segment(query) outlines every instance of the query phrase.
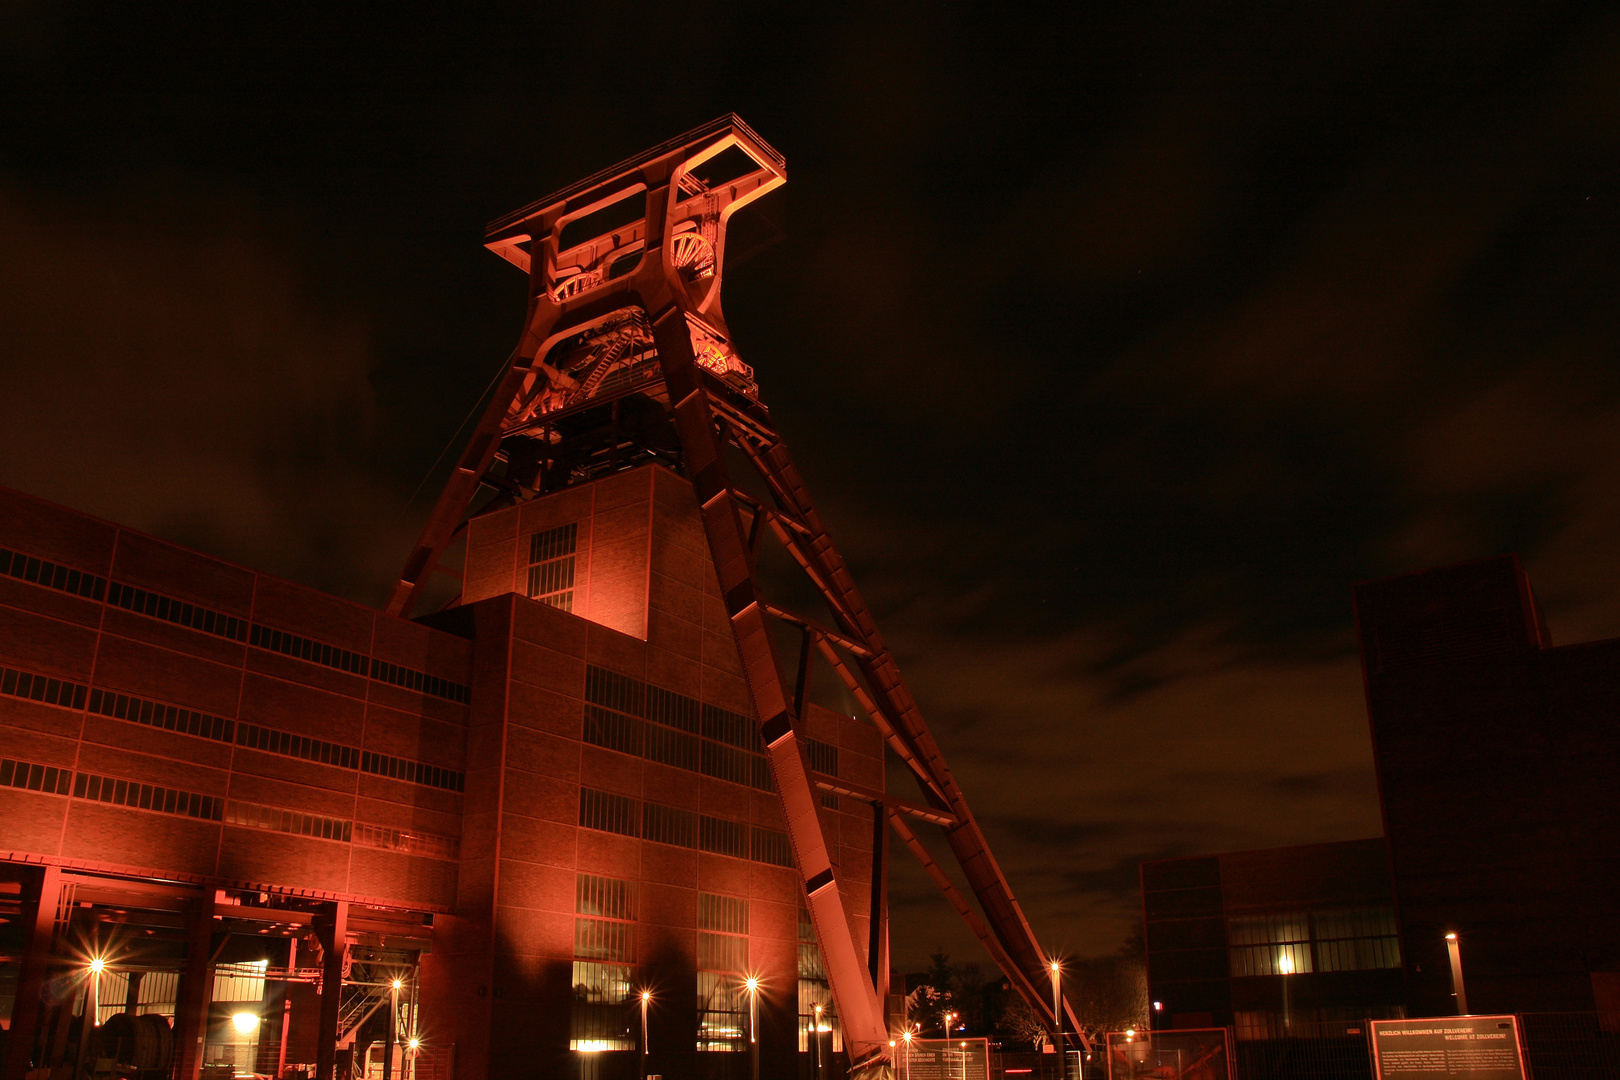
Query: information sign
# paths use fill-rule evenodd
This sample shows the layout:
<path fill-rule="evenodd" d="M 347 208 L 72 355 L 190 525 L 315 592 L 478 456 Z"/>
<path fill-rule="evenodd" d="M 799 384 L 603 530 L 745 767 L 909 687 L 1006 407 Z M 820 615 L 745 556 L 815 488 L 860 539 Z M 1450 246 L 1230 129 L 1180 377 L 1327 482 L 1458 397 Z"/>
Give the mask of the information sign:
<path fill-rule="evenodd" d="M 1526 1080 L 1517 1018 L 1507 1015 L 1370 1021 L 1370 1036 L 1377 1080 L 1416 1080 L 1421 1077 L 1445 1076 L 1481 1080 Z"/>
<path fill-rule="evenodd" d="M 908 1050 L 903 1046 L 896 1048 L 897 1080 L 989 1080 L 989 1059 L 988 1040 L 984 1038 L 967 1039 L 912 1039 Z"/>

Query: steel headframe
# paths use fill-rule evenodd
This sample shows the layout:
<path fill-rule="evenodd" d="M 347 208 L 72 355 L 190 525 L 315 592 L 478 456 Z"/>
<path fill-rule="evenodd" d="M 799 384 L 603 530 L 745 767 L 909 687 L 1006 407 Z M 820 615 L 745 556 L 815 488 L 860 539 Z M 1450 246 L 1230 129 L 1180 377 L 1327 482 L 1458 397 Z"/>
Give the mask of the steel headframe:
<path fill-rule="evenodd" d="M 882 1076 L 892 1069 L 884 1003 L 888 971 L 866 966 L 850 914 L 857 898 L 847 900 L 818 811 L 817 790 L 837 791 L 872 802 L 985 947 L 1012 985 L 1048 1024 L 1059 1024 L 1048 995 L 1049 959 L 1040 947 L 803 483 L 752 382 L 752 371 L 737 358 L 719 303 L 726 230 L 731 214 L 786 182 L 785 160 L 735 115 L 727 115 L 490 223 L 486 246 L 530 274 L 531 295 L 524 332 L 487 409 L 460 458 L 387 605 L 390 614 L 405 615 L 483 489 L 509 501 L 533 498 L 543 489 L 537 472 L 512 468 L 511 440 L 544 432 L 548 422 L 607 399 L 605 374 L 637 347 L 628 325 L 642 327 L 641 356 L 655 353 L 685 472 L 693 486 L 784 815 L 855 1076 Z M 818 654 L 843 683 L 919 783 L 925 807 L 812 772 L 801 725 L 810 665 Z M 814 584 L 837 626 L 828 626 L 768 602 L 757 568 L 760 542 L 768 531 Z M 979 908 L 977 913 L 912 830 L 907 817 L 939 824 Z M 792 692 L 773 639 L 773 621 L 796 626 L 804 644 Z M 748 496 L 731 481 L 727 447 L 739 450 L 772 498 L 769 504 Z M 585 358 L 565 371 L 552 350 L 583 341 Z"/>

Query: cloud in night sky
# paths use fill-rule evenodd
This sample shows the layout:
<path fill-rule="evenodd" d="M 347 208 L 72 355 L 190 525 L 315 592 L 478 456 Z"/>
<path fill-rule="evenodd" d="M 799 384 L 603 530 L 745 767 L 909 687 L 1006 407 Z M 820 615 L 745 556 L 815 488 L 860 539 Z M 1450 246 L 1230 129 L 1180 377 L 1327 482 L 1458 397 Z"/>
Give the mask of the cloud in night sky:
<path fill-rule="evenodd" d="M 643 12 L 637 8 L 405 10 L 382 26 L 341 11 L 296 20 L 214 8 L 158 32 L 112 5 L 30 4 L 0 15 L 0 335 L 0 482 L 358 599 L 380 600 L 427 508 L 407 497 L 516 338 L 524 283 L 480 247 L 482 221 L 731 108 L 787 155 L 791 183 L 754 210 L 781 239 L 727 277 L 727 316 L 791 447 L 1041 939 L 1085 953 L 1112 949 L 1137 917 L 1136 864 L 1143 859 L 1376 835 L 1379 826 L 1349 599 L 1354 581 L 1519 551 L 1560 643 L 1620 634 L 1620 304 L 1620 20 L 1599 4 L 1481 4 L 1464 11 L 1366 5 L 1242 15 L 1226 5 L 1098 5 L 1021 20 L 993 7 Z M 895 859 L 896 965 L 917 968 L 936 941 L 963 955 L 974 947 L 924 880 Z"/>

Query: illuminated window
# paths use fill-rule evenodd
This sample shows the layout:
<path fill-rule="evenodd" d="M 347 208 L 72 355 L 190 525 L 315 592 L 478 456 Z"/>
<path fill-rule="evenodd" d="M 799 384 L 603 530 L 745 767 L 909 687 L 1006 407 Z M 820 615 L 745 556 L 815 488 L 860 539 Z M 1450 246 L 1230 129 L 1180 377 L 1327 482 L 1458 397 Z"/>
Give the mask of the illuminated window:
<path fill-rule="evenodd" d="M 1308 916 L 1303 912 L 1232 918 L 1228 920 L 1228 942 L 1232 976 L 1276 975 L 1311 972 L 1312 968 Z"/>
<path fill-rule="evenodd" d="M 1390 969 L 1402 966 L 1393 909 L 1388 905 L 1369 905 L 1299 912 L 1230 918 L 1227 927 L 1231 975 L 1236 976 L 1279 975 L 1314 972 Z"/>
<path fill-rule="evenodd" d="M 697 993 L 698 1015 L 697 1046 L 698 1051 L 741 1052 L 747 1047 L 748 993 L 744 984 L 749 968 L 748 901 L 741 898 L 699 893 L 697 944 Z"/>
<path fill-rule="evenodd" d="M 575 556 L 578 525 L 572 523 L 531 535 L 527 588 L 527 595 L 531 598 L 565 611 L 572 611 L 575 576 Z"/>
<path fill-rule="evenodd" d="M 632 882 L 580 873 L 576 878 L 575 958 L 572 967 L 573 1003 L 571 1013 L 570 1050 L 586 1053 L 635 1049 L 632 1002 L 635 997 L 635 888 Z"/>

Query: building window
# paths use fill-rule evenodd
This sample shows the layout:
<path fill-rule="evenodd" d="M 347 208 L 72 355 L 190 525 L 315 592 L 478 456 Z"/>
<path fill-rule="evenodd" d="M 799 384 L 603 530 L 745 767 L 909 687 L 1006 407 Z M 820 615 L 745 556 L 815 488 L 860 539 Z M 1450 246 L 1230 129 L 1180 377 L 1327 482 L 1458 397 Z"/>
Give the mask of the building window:
<path fill-rule="evenodd" d="M 606 792 L 582 787 L 580 793 L 580 809 L 579 824 L 583 827 L 634 837 L 639 835 L 640 807 L 636 800 Z"/>
<path fill-rule="evenodd" d="M 576 875 L 576 929 L 572 976 L 573 998 L 570 1033 L 570 1050 L 588 1053 L 636 1048 L 631 1022 L 635 992 L 635 888 L 632 882 L 586 874 Z"/>
<path fill-rule="evenodd" d="M 842 1051 L 841 1034 L 821 952 L 816 940 L 812 921 L 807 907 L 801 902 L 798 914 L 797 977 L 798 1019 L 798 1047 L 801 1052 L 811 1052 L 813 1038 L 818 1036 L 823 1040 L 821 1046 L 823 1054 Z M 821 1008 L 817 1030 L 817 1005 Z"/>
<path fill-rule="evenodd" d="M 1389 905 L 1363 906 L 1230 918 L 1227 925 L 1231 976 L 1236 977 L 1400 968 L 1401 958 L 1393 911 Z"/>
<path fill-rule="evenodd" d="M 1304 912 L 1230 918 L 1228 922 L 1228 940 L 1231 975 L 1235 977 L 1306 973 L 1313 970 L 1308 915 Z"/>
<path fill-rule="evenodd" d="M 698 1015 L 697 1046 L 698 1051 L 739 1052 L 746 1049 L 748 994 L 744 984 L 749 969 L 748 900 L 700 892 L 698 911 L 697 951 L 697 993 Z"/>
<path fill-rule="evenodd" d="M 1398 936 L 1392 906 L 1381 905 L 1313 911 L 1313 933 L 1318 971 L 1344 971 L 1400 968 L 1401 964 Z"/>
<path fill-rule="evenodd" d="M 575 557 L 578 525 L 571 523 L 531 535 L 527 588 L 527 596 L 564 611 L 572 611 L 575 576 Z"/>

